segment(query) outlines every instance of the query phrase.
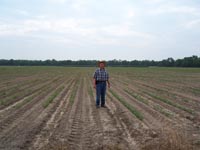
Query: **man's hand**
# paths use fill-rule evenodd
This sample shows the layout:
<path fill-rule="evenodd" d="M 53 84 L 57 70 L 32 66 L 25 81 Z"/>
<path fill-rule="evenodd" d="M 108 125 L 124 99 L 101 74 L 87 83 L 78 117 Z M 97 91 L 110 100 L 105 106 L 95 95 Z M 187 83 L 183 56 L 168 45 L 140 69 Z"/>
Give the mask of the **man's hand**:
<path fill-rule="evenodd" d="M 110 88 L 110 83 L 108 83 L 108 88 Z"/>
<path fill-rule="evenodd" d="M 109 80 L 107 80 L 108 88 L 110 88 L 110 84 Z"/>
<path fill-rule="evenodd" d="M 93 88 L 96 89 L 96 80 L 97 79 L 93 78 Z"/>

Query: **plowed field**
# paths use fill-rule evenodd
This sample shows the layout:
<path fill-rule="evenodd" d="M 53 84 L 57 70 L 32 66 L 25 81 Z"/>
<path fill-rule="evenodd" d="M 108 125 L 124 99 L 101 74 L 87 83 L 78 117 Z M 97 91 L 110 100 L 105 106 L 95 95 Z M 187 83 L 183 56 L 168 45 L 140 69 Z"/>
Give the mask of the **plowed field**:
<path fill-rule="evenodd" d="M 95 108 L 95 90 L 92 85 L 92 78 L 95 68 L 58 67 L 0 67 L 0 149 L 5 150 L 88 150 L 159 150 L 188 150 L 192 149 L 196 150 L 200 150 L 200 69 L 190 68 L 114 68 L 107 67 L 110 75 L 111 88 L 107 89 L 106 100 L 106 104 L 107 108 Z"/>

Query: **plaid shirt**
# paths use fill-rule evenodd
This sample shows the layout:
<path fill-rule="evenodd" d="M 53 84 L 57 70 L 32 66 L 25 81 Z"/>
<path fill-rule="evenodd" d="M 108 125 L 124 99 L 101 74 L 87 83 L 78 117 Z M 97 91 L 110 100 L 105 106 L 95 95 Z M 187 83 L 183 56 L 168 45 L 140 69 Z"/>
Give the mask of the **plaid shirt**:
<path fill-rule="evenodd" d="M 102 69 L 98 68 L 98 70 L 97 68 L 93 76 L 96 80 L 97 81 L 108 81 L 109 77 L 109 76 L 108 72 L 104 69 Z"/>

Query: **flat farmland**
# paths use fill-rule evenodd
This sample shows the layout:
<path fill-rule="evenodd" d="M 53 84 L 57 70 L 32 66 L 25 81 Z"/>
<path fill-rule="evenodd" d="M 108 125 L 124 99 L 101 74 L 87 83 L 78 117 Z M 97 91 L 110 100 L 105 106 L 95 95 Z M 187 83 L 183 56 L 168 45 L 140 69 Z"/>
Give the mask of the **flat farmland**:
<path fill-rule="evenodd" d="M 0 67 L 0 149 L 5 150 L 94 150 L 187 150 L 200 150 L 200 68 L 160 68 L 156 67 L 140 68 L 133 68 L 107 67 L 110 75 L 111 88 L 107 89 L 106 100 L 107 108 L 101 108 L 97 109 L 95 106 L 95 90 L 92 85 L 92 78 L 95 68 L 89 67 L 84 67 L 80 68 L 76 67 Z"/>

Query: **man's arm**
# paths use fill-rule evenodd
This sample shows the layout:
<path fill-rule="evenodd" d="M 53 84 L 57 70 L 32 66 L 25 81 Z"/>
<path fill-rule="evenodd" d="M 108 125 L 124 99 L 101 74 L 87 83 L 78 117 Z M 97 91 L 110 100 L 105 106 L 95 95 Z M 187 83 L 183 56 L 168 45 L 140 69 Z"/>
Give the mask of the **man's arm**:
<path fill-rule="evenodd" d="M 110 83 L 108 79 L 107 82 L 109 89 L 110 87 Z"/>
<path fill-rule="evenodd" d="M 93 88 L 97 89 L 96 88 L 96 80 L 97 79 L 93 78 Z"/>
<path fill-rule="evenodd" d="M 107 73 L 107 83 L 109 88 L 110 88 L 109 75 L 109 73 Z"/>
<path fill-rule="evenodd" d="M 96 89 L 96 79 L 97 75 L 95 70 L 93 77 L 93 88 Z"/>

